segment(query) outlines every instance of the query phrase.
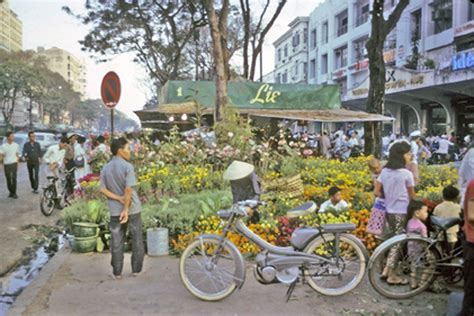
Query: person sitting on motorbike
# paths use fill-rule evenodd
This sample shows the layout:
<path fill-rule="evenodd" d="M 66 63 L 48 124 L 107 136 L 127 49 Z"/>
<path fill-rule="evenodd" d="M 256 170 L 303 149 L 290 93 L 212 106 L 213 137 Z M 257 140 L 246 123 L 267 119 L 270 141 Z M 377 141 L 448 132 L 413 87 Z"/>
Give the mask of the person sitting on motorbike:
<path fill-rule="evenodd" d="M 322 204 L 319 211 L 321 213 L 329 211 L 334 211 L 338 213 L 342 212 L 348 209 L 349 208 L 349 204 L 345 201 L 342 198 L 341 189 L 335 186 L 332 186 L 328 191 L 328 192 L 330 199 L 329 199 Z"/>
<path fill-rule="evenodd" d="M 237 203 L 241 201 L 250 200 L 260 200 L 261 191 L 260 180 L 256 173 L 253 165 L 245 162 L 234 160 L 225 171 L 223 175 L 224 180 L 230 181 L 231 189 L 233 197 L 233 203 Z M 250 222 L 258 222 L 259 216 L 257 212 L 250 212 Z"/>

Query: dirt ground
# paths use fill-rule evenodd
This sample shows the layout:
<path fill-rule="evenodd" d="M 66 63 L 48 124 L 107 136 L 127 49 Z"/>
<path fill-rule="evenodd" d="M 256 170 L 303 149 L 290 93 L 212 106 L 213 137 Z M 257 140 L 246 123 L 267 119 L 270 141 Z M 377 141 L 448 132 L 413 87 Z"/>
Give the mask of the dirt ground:
<path fill-rule="evenodd" d="M 178 270 L 178 259 L 173 257 L 146 258 L 144 273 L 138 277 L 130 277 L 129 255 L 125 256 L 124 279 L 117 281 L 110 279 L 110 254 L 75 254 L 66 249 L 55 256 L 28 289 L 19 296 L 9 315 L 168 315 L 172 314 L 187 315 L 378 315 L 445 315 L 447 308 L 447 294 L 423 293 L 412 299 L 399 301 L 386 299 L 375 292 L 366 279 L 352 293 L 339 297 L 326 297 L 318 294 L 306 285 L 298 285 L 290 302 L 285 303 L 286 285 L 261 285 L 253 277 L 250 264 L 248 265 L 246 282 L 241 290 L 235 292 L 223 301 L 211 303 L 200 301 L 187 292 L 180 280 Z"/>
<path fill-rule="evenodd" d="M 14 199 L 8 198 L 8 193 L 3 165 L 0 166 L 0 266 L 0 277 L 3 276 L 31 252 L 28 250 L 33 247 L 35 243 L 43 234 L 31 225 L 48 226 L 54 226 L 59 218 L 59 212 L 56 211 L 52 216 L 46 217 L 41 213 L 39 203 L 39 194 L 33 194 L 30 185 L 27 168 L 25 163 L 19 164 L 17 192 L 18 199 Z"/>

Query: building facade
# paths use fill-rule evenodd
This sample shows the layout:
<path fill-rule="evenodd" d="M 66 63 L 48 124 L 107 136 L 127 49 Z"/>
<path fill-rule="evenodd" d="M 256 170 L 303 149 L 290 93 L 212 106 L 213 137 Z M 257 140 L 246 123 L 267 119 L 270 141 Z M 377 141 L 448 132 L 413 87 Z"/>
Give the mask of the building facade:
<path fill-rule="evenodd" d="M 22 51 L 22 23 L 15 12 L 9 8 L 9 0 L 0 1 L 0 49 L 10 52 Z"/>
<path fill-rule="evenodd" d="M 307 79 L 308 40 L 308 17 L 298 17 L 289 24 L 290 29 L 283 35 L 273 43 L 275 50 L 275 58 L 274 83 L 304 83 Z"/>
<path fill-rule="evenodd" d="M 389 131 L 406 134 L 417 129 L 425 129 L 429 132 L 439 134 L 454 131 L 463 134 L 474 130 L 474 93 L 471 89 L 474 85 L 474 4 L 469 1 L 445 0 L 411 0 L 396 26 L 387 37 L 384 47 L 384 58 L 387 70 L 386 81 L 385 115 L 396 117 L 396 122 L 385 127 Z M 321 4 L 310 14 L 308 24 L 307 79 L 301 82 L 316 84 L 338 83 L 341 88 L 341 99 L 343 106 L 355 109 L 365 109 L 369 85 L 368 59 L 365 44 L 370 35 L 370 13 L 373 1 L 365 0 L 328 0 Z M 397 4 L 398 0 L 385 0 L 385 14 L 387 18 Z M 276 58 L 275 70 L 279 69 L 280 64 Z M 285 35 L 295 31 L 291 28 Z M 276 51 L 282 47 L 275 45 Z"/>
<path fill-rule="evenodd" d="M 73 90 L 77 92 L 81 95 L 81 99 L 85 99 L 86 93 L 86 70 L 85 63 L 77 58 L 73 55 L 65 50 L 55 47 L 49 49 L 45 49 L 42 47 L 38 47 L 37 52 L 38 57 L 44 58 L 48 69 L 61 75 L 72 86 Z"/>

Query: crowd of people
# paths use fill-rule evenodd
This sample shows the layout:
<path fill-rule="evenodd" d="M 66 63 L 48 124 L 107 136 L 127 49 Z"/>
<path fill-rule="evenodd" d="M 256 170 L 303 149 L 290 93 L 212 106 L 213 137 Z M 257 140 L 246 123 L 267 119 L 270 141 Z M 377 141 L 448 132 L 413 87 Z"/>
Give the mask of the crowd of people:
<path fill-rule="evenodd" d="M 10 198 L 17 199 L 17 176 L 18 164 L 23 158 L 26 163 L 28 171 L 32 192 L 37 195 L 40 183 L 40 173 L 47 177 L 60 177 L 63 170 L 69 171 L 71 175 L 65 188 L 71 193 L 79 184 L 79 179 L 92 172 L 91 167 L 99 153 L 110 156 L 109 142 L 110 138 L 110 134 L 106 133 L 98 136 L 90 135 L 87 138 L 76 133 L 63 134 L 60 138 L 57 144 L 49 146 L 43 155 L 40 144 L 36 140 L 36 136 L 34 131 L 28 132 L 28 139 L 22 150 L 18 144 L 14 142 L 14 132 L 7 132 L 6 136 L 6 140 L 0 148 L 0 161 L 3 161 L 8 190 Z"/>

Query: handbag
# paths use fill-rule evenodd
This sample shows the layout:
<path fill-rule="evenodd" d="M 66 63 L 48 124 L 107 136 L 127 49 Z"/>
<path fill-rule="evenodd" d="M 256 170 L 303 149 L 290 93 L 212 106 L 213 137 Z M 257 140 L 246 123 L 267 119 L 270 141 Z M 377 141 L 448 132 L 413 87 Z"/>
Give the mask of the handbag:
<path fill-rule="evenodd" d="M 74 164 L 76 168 L 83 168 L 85 164 L 84 158 L 81 156 L 80 156 L 75 159 L 74 160 Z"/>
<path fill-rule="evenodd" d="M 378 198 L 378 196 L 375 200 L 367 226 L 366 231 L 368 233 L 374 234 L 379 236 L 382 235 L 385 222 L 386 210 L 385 206 L 385 202 L 383 198 Z"/>

